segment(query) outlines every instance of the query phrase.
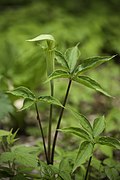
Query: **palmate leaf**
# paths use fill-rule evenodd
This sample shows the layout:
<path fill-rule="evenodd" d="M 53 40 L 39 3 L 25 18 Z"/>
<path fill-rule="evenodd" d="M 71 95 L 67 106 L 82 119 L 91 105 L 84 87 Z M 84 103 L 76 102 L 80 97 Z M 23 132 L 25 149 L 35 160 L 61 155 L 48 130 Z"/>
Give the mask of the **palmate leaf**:
<path fill-rule="evenodd" d="M 97 118 L 94 120 L 93 127 L 93 136 L 96 137 L 102 133 L 105 128 L 105 121 L 104 116 Z"/>
<path fill-rule="evenodd" d="M 77 76 L 73 78 L 73 80 L 81 84 L 83 84 L 83 85 L 95 90 L 100 92 L 109 97 L 113 97 L 107 93 L 100 85 L 100 84 L 93 79 L 87 76 Z"/>
<path fill-rule="evenodd" d="M 100 65 L 101 64 L 110 60 L 114 58 L 116 55 L 112 56 L 108 56 L 100 57 L 102 56 L 92 57 L 84 60 L 82 64 L 81 64 L 76 68 L 75 73 L 78 75 L 83 72 L 90 69 Z"/>
<path fill-rule="evenodd" d="M 92 128 L 92 127 L 90 123 L 85 116 L 81 114 L 72 108 L 71 107 L 67 107 L 72 113 L 73 114 L 75 118 L 79 120 L 80 124 L 83 128 L 83 129 L 89 133 L 91 136 L 93 131 Z"/>
<path fill-rule="evenodd" d="M 74 168 L 73 166 L 73 171 L 75 171 L 77 167 L 81 166 L 82 164 L 86 162 L 86 160 L 88 160 L 92 154 L 94 146 L 92 145 L 94 144 L 89 143 L 91 142 L 85 141 L 80 145 L 79 151 L 77 155 L 77 157 L 75 161 Z"/>
<path fill-rule="evenodd" d="M 68 74 L 69 73 L 63 70 L 56 70 L 51 74 L 50 74 L 46 82 L 47 82 L 53 79 L 64 78 L 69 78 L 71 76 Z"/>
<path fill-rule="evenodd" d="M 107 145 L 117 149 L 120 149 L 120 141 L 112 137 L 102 136 L 100 137 L 99 138 L 97 143 L 103 145 Z"/>
<path fill-rule="evenodd" d="M 80 52 L 78 48 L 78 45 L 77 45 L 74 47 L 70 48 L 66 50 L 65 54 L 65 58 L 67 62 L 69 67 L 70 73 L 74 71 L 75 67 L 76 67 L 77 61 L 80 55 Z"/>
<path fill-rule="evenodd" d="M 91 137 L 90 137 L 88 133 L 82 129 L 77 127 L 71 127 L 67 128 L 64 128 L 59 130 L 59 131 L 67 133 L 71 133 L 80 137 L 84 139 L 89 141 Z"/>
<path fill-rule="evenodd" d="M 59 51 L 55 50 L 55 58 L 59 64 L 61 64 L 63 67 L 68 69 L 69 70 L 68 62 L 66 60 L 63 54 Z"/>
<path fill-rule="evenodd" d="M 55 98 L 51 96 L 39 96 L 38 99 L 38 101 L 45 102 L 49 104 L 52 104 L 57 105 L 63 107 L 63 106 L 58 99 Z"/>
<path fill-rule="evenodd" d="M 35 99 L 35 96 L 28 88 L 21 86 L 14 89 L 15 90 L 8 91 L 6 92 L 16 96 L 24 98 L 27 98 L 33 100 Z"/>

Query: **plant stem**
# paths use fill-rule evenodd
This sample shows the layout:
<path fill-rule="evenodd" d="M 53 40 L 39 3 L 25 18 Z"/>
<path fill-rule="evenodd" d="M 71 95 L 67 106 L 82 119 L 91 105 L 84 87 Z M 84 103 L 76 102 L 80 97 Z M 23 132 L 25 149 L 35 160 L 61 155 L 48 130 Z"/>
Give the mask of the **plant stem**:
<path fill-rule="evenodd" d="M 64 107 L 61 108 L 60 114 L 56 128 L 54 137 L 53 142 L 52 150 L 51 159 L 51 164 L 53 164 L 54 159 L 54 155 L 56 143 L 57 138 L 58 134 L 58 130 L 60 127 L 61 120 L 63 115 L 65 105 L 66 105 L 67 100 L 71 85 L 72 81 L 70 78 L 69 81 L 66 93 L 63 104 Z"/>
<path fill-rule="evenodd" d="M 53 106 L 51 103 L 50 108 L 50 115 L 49 122 L 48 135 L 48 160 L 50 164 L 51 156 L 51 137 L 52 123 L 52 118 L 53 110 Z M 51 97 L 52 96 L 54 95 L 54 85 L 53 81 L 50 81 Z"/>
<path fill-rule="evenodd" d="M 45 156 L 47 164 L 48 164 L 49 161 L 48 160 L 47 152 L 46 147 L 44 135 L 42 126 L 40 117 L 37 105 L 37 103 L 35 103 L 36 112 L 37 114 L 37 118 L 39 126 L 41 132 L 43 143 Z"/>
<path fill-rule="evenodd" d="M 89 159 L 87 168 L 84 180 L 87 180 L 88 174 L 89 171 L 92 158 L 92 155 Z"/>
<path fill-rule="evenodd" d="M 54 49 L 51 49 L 54 47 L 52 47 L 50 42 L 47 42 L 48 46 L 48 48 L 46 54 L 47 71 L 47 73 L 48 77 L 54 70 L 54 61 L 55 53 Z M 48 162 L 50 165 L 51 157 L 51 138 L 52 122 L 53 106 L 51 103 L 50 108 L 49 122 L 48 127 L 48 153 L 47 151 L 48 155 L 48 161 L 50 162 Z M 50 82 L 50 95 L 53 96 L 54 96 L 54 83 L 52 79 Z"/>

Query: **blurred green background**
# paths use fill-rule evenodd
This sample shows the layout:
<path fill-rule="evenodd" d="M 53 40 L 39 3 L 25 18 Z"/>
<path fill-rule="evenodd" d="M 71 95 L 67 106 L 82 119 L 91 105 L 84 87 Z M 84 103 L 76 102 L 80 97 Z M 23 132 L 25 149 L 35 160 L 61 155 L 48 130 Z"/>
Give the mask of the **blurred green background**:
<path fill-rule="evenodd" d="M 17 112 L 17 106 L 21 105 L 21 100 L 16 101 L 16 99 L 5 94 L 4 91 L 21 85 L 25 86 L 38 93 L 45 94 L 45 93 L 49 94 L 48 85 L 42 83 L 46 78 L 45 68 L 46 70 L 45 58 L 39 46 L 35 46 L 34 44 L 26 42 L 27 39 L 33 38 L 40 34 L 46 33 L 54 36 L 57 42 L 57 49 L 63 51 L 67 48 L 76 45 L 76 43 L 80 42 L 79 48 L 81 52 L 80 61 L 90 56 L 103 55 L 113 55 L 117 54 L 113 61 L 106 64 L 90 72 L 91 77 L 95 78 L 109 93 L 116 98 L 110 99 L 89 89 L 73 84 L 70 94 L 68 103 L 72 105 L 79 111 L 86 115 L 91 120 L 98 115 L 106 114 L 106 133 L 110 133 L 114 136 L 120 138 L 119 128 L 120 126 L 120 50 L 120 19 L 119 0 L 83 0 L 62 0 L 58 1 L 54 0 L 8 0 L 0 0 L 0 124 L 1 128 L 9 129 L 12 127 L 15 129 L 20 128 L 20 132 L 25 134 L 38 136 L 39 134 L 36 128 L 34 109 L 30 111 L 21 112 Z M 60 80 L 55 82 L 56 84 L 56 96 L 62 101 L 66 89 L 67 81 Z M 66 111 L 62 125 L 63 126 L 78 125 L 78 122 Z M 43 120 L 44 128 L 47 132 L 47 125 L 48 107 L 42 104 L 41 108 L 41 112 Z M 58 113 L 57 109 L 54 118 L 54 123 Z"/>

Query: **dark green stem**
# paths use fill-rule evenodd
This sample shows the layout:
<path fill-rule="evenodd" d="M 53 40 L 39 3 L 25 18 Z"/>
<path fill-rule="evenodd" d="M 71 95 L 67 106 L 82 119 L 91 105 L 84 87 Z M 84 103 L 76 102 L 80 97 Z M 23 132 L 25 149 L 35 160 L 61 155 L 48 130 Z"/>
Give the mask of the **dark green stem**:
<path fill-rule="evenodd" d="M 88 175 L 89 171 L 92 158 L 92 155 L 89 159 L 87 168 L 84 180 L 87 180 Z"/>
<path fill-rule="evenodd" d="M 47 164 L 49 163 L 47 153 L 45 141 L 43 130 L 40 117 L 37 105 L 37 103 L 35 103 L 36 112 L 37 114 L 37 118 L 39 126 L 41 132 L 43 143 L 45 156 Z"/>
<path fill-rule="evenodd" d="M 53 48 L 53 44 L 52 46 L 51 42 L 47 41 L 48 48 L 46 52 L 46 56 L 47 70 L 47 75 L 49 76 L 54 70 L 54 62 L 55 52 Z M 48 153 L 47 151 L 48 155 L 48 161 L 50 162 L 48 162 L 50 165 L 51 157 L 51 138 L 52 122 L 53 106 L 51 103 L 50 108 L 49 122 L 48 127 Z M 54 83 L 52 79 L 50 82 L 50 95 L 53 96 L 54 96 Z"/>
<path fill-rule="evenodd" d="M 65 97 L 64 99 L 63 106 L 61 109 L 60 114 L 56 128 L 54 137 L 53 142 L 52 150 L 51 159 L 51 164 L 53 164 L 54 160 L 54 155 L 56 143 L 58 134 L 58 130 L 60 127 L 61 120 L 63 115 L 65 105 L 66 105 L 67 100 L 71 85 L 72 81 L 70 78 L 68 85 Z"/>
<path fill-rule="evenodd" d="M 53 106 L 51 103 L 50 108 L 50 114 L 49 123 L 48 136 L 48 158 L 50 164 L 51 156 L 51 137 L 52 123 L 52 118 L 53 110 Z M 50 81 L 51 97 L 52 96 L 54 95 L 54 85 L 53 81 Z"/>

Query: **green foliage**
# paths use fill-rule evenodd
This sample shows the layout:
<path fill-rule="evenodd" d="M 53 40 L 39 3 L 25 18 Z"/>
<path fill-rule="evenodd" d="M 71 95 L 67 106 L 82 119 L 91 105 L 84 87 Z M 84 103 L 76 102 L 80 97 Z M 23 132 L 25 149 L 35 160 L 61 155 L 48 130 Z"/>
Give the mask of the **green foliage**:
<path fill-rule="evenodd" d="M 69 78 L 69 73 L 67 71 L 61 70 L 56 70 L 51 74 L 50 74 L 48 79 L 46 80 L 49 81 L 53 79 L 62 78 Z"/>
<path fill-rule="evenodd" d="M 71 133 L 80 137 L 86 140 L 89 140 L 91 138 L 87 132 L 80 128 L 74 127 L 70 127 L 68 128 L 64 128 L 58 131 L 62 131 L 67 133 Z"/>
<path fill-rule="evenodd" d="M 65 56 L 59 51 L 56 50 L 55 53 L 56 56 L 55 57 L 56 61 L 61 65 L 63 66 L 61 67 L 67 68 L 65 69 L 69 70 L 69 66 L 67 61 L 66 60 Z"/>
<path fill-rule="evenodd" d="M 0 70 L 0 74 L 4 75 L 7 79 L 12 80 L 13 84 L 18 86 L 22 84 L 24 85 L 27 84 L 31 88 L 38 86 L 38 83 L 41 83 L 45 69 L 45 63 L 44 58 L 41 58 L 40 51 L 38 54 L 33 45 L 26 44 L 25 39 L 29 39 L 29 37 L 34 37 L 34 34 L 45 33 L 53 33 L 57 40 L 59 48 L 63 50 L 67 47 L 77 43 L 79 41 L 82 43 L 80 44 L 82 55 L 81 59 L 98 54 L 102 54 L 102 55 L 115 52 L 115 54 L 119 54 L 120 50 L 119 46 L 120 40 L 119 35 L 119 11 L 114 10 L 119 6 L 119 1 L 110 1 L 110 3 L 104 2 L 103 0 L 99 2 L 94 1 L 90 2 L 84 2 L 76 0 L 74 3 L 67 0 L 60 3 L 52 0 L 53 6 L 47 1 L 27 3 L 29 5 L 23 6 L 27 4 L 22 2 L 22 6 L 18 6 L 20 1 L 20 0 L 13 3 L 6 1 L 3 4 L 7 2 L 11 5 L 9 9 L 5 5 L 1 14 L 0 30 L 1 44 L 1 50 L 0 55 L 1 61 Z M 14 10 L 14 6 L 11 4 L 15 5 L 16 4 L 18 8 Z M 50 9 L 50 15 L 46 17 L 46 15 Z M 38 71 L 40 75 L 38 79 L 38 77 Z M 87 6 L 90 9 L 86 9 Z M 37 59 L 39 59 L 39 64 L 37 60 Z M 117 26 L 118 28 L 113 28 Z M 30 66 L 31 63 L 32 69 Z M 8 63 L 8 59 L 10 60 Z"/>
<path fill-rule="evenodd" d="M 119 177 L 119 173 L 115 168 L 111 168 L 107 167 L 105 168 L 105 172 L 107 176 L 110 180 L 118 180 L 120 176 Z"/>
<path fill-rule="evenodd" d="M 71 111 L 75 117 L 76 118 L 79 120 L 81 126 L 88 132 L 89 132 L 90 135 L 92 132 L 92 127 L 90 123 L 85 116 L 74 110 L 70 108 Z"/>
<path fill-rule="evenodd" d="M 19 139 L 15 138 L 18 131 L 17 129 L 14 133 L 12 132 L 13 130 L 12 128 L 11 130 L 7 137 L 7 142 L 9 146 L 10 144 L 10 146 L 14 144 L 14 142 L 18 140 Z"/>
<path fill-rule="evenodd" d="M 79 77 L 75 77 L 73 80 L 88 87 L 95 90 L 100 92 L 106 95 L 107 96 L 111 97 L 98 83 L 94 80 L 87 76 L 77 76 Z"/>
<path fill-rule="evenodd" d="M 21 111 L 26 109 L 33 105 L 34 103 L 34 101 L 28 98 L 26 98 L 23 103 L 23 105 L 21 109 L 20 108 Z"/>
<path fill-rule="evenodd" d="M 77 155 L 73 169 L 74 172 L 76 168 L 80 166 L 87 161 L 85 160 L 89 160 L 87 159 L 90 158 L 92 155 L 93 151 L 93 147 L 94 147 L 92 143 L 88 141 L 84 141 L 80 146 L 79 151 Z"/>
<path fill-rule="evenodd" d="M 22 87 L 19 87 L 11 91 L 8 91 L 8 93 L 10 93 L 16 96 L 26 98 L 33 100 L 34 100 L 35 96 L 28 88 L 24 87 L 20 86 Z"/>
<path fill-rule="evenodd" d="M 75 46 L 75 47 L 67 49 L 65 53 L 65 58 L 69 68 L 69 72 L 70 70 L 71 74 L 74 70 L 76 66 L 77 61 L 80 55 L 80 53 L 78 47 L 79 46 Z"/>
<path fill-rule="evenodd" d="M 67 49 L 65 53 L 66 54 L 63 54 L 57 51 L 54 51 L 57 53 L 57 57 L 56 58 L 58 62 L 59 63 L 66 69 L 67 67 L 67 70 L 66 71 L 62 70 L 57 70 L 55 71 L 50 75 L 48 80 L 50 80 L 60 78 L 68 78 L 72 80 L 77 82 L 86 86 L 102 93 L 106 95 L 107 96 L 111 97 L 95 80 L 90 78 L 91 77 L 85 76 L 79 76 L 79 74 L 90 69 L 95 67 L 101 64 L 110 60 L 116 56 L 108 57 L 95 57 L 87 59 L 84 60 L 81 64 L 76 67 L 77 62 L 80 54 L 80 52 L 77 46 L 75 46 L 75 47 Z"/>
<path fill-rule="evenodd" d="M 2 93 L 0 93 L 0 120 L 10 113 L 14 112 L 13 111 L 13 107 L 7 95 Z"/>
<path fill-rule="evenodd" d="M 43 146 L 44 150 L 43 152 L 46 159 L 46 163 L 42 161 L 38 158 L 41 152 L 41 148 L 37 147 L 27 147 L 18 145 L 14 145 L 16 138 L 17 131 L 13 133 L 12 130 L 8 133 L 7 131 L 1 130 L 1 144 L 3 151 L 0 156 L 0 160 L 1 166 L 7 165 L 7 167 L 14 173 L 11 175 L 13 179 L 21 178 L 26 179 L 49 179 L 47 180 L 56 179 L 70 180 L 73 178 L 82 178 L 87 179 L 88 174 L 90 166 L 94 151 L 95 144 L 106 145 L 112 147 L 116 149 L 120 149 L 120 142 L 118 139 L 104 135 L 103 132 L 105 129 L 105 121 L 104 117 L 95 118 L 92 126 L 88 119 L 83 115 L 79 112 L 70 107 L 67 108 L 65 107 L 67 102 L 72 82 L 75 81 L 90 88 L 100 92 L 107 96 L 111 97 L 95 80 L 89 77 L 89 75 L 81 75 L 81 73 L 91 70 L 95 67 L 114 58 L 116 56 L 106 56 L 102 57 L 98 56 L 90 58 L 84 60 L 81 58 L 80 62 L 79 60 L 80 52 L 78 48 L 78 43 L 75 47 L 69 48 L 63 53 L 56 50 L 56 44 L 55 40 L 53 36 L 48 34 L 43 34 L 27 41 L 36 42 L 42 46 L 41 50 L 45 52 L 43 57 L 47 60 L 46 61 L 47 71 L 48 78 L 46 82 L 50 81 L 50 95 L 40 95 L 39 93 L 36 95 L 28 88 L 21 86 L 6 92 L 18 97 L 22 97 L 24 101 L 21 111 L 28 108 L 33 105 L 35 105 L 36 118 L 40 129 Z M 64 159 L 59 163 L 54 164 L 54 160 L 55 150 L 57 138 L 59 131 L 76 135 L 80 138 L 79 142 L 80 146 L 76 156 L 75 160 L 71 161 L 71 159 L 64 154 Z M 66 93 L 62 104 L 58 99 L 54 97 L 54 86 L 53 79 L 57 79 L 60 78 L 68 78 L 68 84 Z M 44 102 L 50 104 L 50 108 L 48 130 L 48 146 L 46 146 L 46 139 L 45 132 L 42 125 L 41 116 L 39 112 L 39 102 Z M 74 116 L 79 122 L 79 127 L 77 122 L 77 127 L 73 126 L 60 129 L 61 120 L 65 109 L 67 109 L 72 112 Z M 118 177 L 118 169 L 104 165 L 104 167 L 101 172 L 104 171 L 104 176 L 109 178 L 114 179 Z M 57 105 L 61 107 L 61 108 L 54 135 L 52 137 L 53 113 L 53 105 Z M 84 166 L 88 160 L 88 164 L 86 174 Z M 56 67 L 59 64 L 63 67 L 58 69 Z M 24 173 L 19 169 L 25 167 Z M 10 177 L 10 173 L 6 171 L 7 177 Z M 77 174 L 77 171 L 81 172 L 83 168 L 83 173 Z M 58 64 L 55 64 L 54 62 L 55 58 Z M 34 85 L 32 89 L 38 86 Z M 28 65 L 32 67 L 32 63 Z M 24 71 L 26 66 L 23 67 Z M 99 167 L 100 163 L 97 162 Z M 57 116 L 55 114 L 54 118 Z M 4 177 L 4 174 L 1 176 Z M 51 143 L 53 140 L 53 144 Z M 98 166 L 96 169 L 98 170 Z M 34 49 L 33 52 L 34 55 Z"/>
<path fill-rule="evenodd" d="M 120 141 L 114 138 L 110 137 L 107 137 L 103 136 L 105 137 L 100 137 L 98 141 L 99 144 L 106 145 L 119 149 L 120 149 Z"/>
<path fill-rule="evenodd" d="M 120 141 L 114 138 L 110 137 L 102 136 L 98 136 L 104 131 L 105 127 L 105 120 L 103 116 L 95 119 L 93 123 L 93 127 L 92 128 L 88 120 L 82 115 L 74 111 L 73 110 L 73 114 L 79 119 L 83 119 L 80 122 L 83 129 L 76 127 L 65 128 L 60 131 L 62 131 L 67 133 L 71 133 L 80 137 L 84 140 L 80 146 L 79 151 L 77 155 L 73 169 L 73 171 L 75 171 L 77 167 L 78 167 L 85 163 L 89 158 L 93 156 L 93 151 L 95 143 L 96 144 L 100 144 L 109 146 L 113 147 L 117 149 L 120 149 Z M 91 127 L 90 130 L 88 127 Z M 89 135 L 88 133 L 89 131 Z M 89 126 L 88 125 L 89 123 Z M 88 166 L 89 168 L 89 165 Z"/>
<path fill-rule="evenodd" d="M 19 180 L 24 179 L 22 180 L 27 180 L 27 178 L 22 174 L 18 174 L 16 175 L 11 179 L 14 180 Z"/>
<path fill-rule="evenodd" d="M 8 136 L 10 132 L 9 131 L 1 130 L 0 131 L 0 137 L 7 136 Z"/>
<path fill-rule="evenodd" d="M 96 137 L 100 134 L 102 133 L 105 128 L 105 124 L 104 115 L 103 117 L 97 118 L 94 120 L 93 129 L 93 136 Z"/>
<path fill-rule="evenodd" d="M 70 177 L 72 170 L 72 164 L 70 159 L 69 158 L 65 158 L 63 159 L 62 159 L 59 165 L 59 173 L 62 178 L 68 180 L 66 179 L 71 180 L 71 175 Z"/>
<path fill-rule="evenodd" d="M 113 57 L 92 57 L 84 60 L 81 64 L 81 65 L 78 66 L 75 71 L 76 71 L 77 75 L 79 75 L 79 74 L 88 70 L 94 67 L 96 67 L 103 63 L 108 61 L 115 57 L 116 56 L 111 56 Z"/>
<path fill-rule="evenodd" d="M 57 105 L 62 107 L 62 104 L 55 98 L 51 96 L 42 96 L 36 97 L 28 88 L 24 87 L 21 86 L 21 87 L 16 88 L 13 90 L 6 92 L 15 96 L 16 96 L 24 98 L 23 107 L 22 106 L 21 110 L 24 110 L 28 108 L 34 104 L 38 102 L 45 102 L 51 104 Z"/>
<path fill-rule="evenodd" d="M 47 103 L 57 105 L 63 107 L 61 103 L 60 104 L 59 100 L 51 96 L 39 96 L 38 99 L 38 101 L 46 102 Z"/>

